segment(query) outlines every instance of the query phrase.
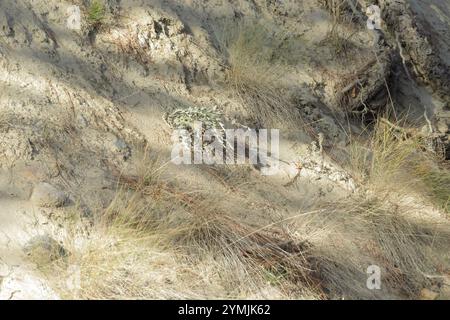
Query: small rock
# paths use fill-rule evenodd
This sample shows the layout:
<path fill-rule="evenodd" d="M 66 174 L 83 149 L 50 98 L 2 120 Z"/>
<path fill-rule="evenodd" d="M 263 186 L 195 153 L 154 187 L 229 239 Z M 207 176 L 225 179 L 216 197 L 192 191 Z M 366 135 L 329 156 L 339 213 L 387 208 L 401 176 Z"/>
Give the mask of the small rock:
<path fill-rule="evenodd" d="M 123 157 L 124 160 L 126 160 L 130 158 L 131 156 L 131 150 L 127 143 L 123 140 L 118 138 L 115 142 L 114 145 L 114 151 L 120 153 Z"/>
<path fill-rule="evenodd" d="M 127 143 L 123 140 L 119 138 L 115 141 L 115 147 L 116 147 L 118 151 L 122 151 L 128 148 L 128 147 Z"/>
<path fill-rule="evenodd" d="M 425 288 L 421 290 L 420 295 L 420 299 L 423 300 L 436 300 L 439 295 L 440 294 L 433 291 L 426 288 Z"/>
<path fill-rule="evenodd" d="M 47 183 L 41 183 L 36 185 L 34 189 L 31 197 L 31 201 L 35 204 L 40 207 L 44 207 L 48 208 L 55 207 L 61 207 L 65 205 L 67 201 L 67 195 L 63 192 L 57 189 L 53 186 Z"/>

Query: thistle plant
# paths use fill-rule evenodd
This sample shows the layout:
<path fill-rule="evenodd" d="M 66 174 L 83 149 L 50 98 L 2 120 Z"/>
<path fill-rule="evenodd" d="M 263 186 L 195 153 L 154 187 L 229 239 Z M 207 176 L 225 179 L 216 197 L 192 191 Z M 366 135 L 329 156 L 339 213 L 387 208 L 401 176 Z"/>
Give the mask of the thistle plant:
<path fill-rule="evenodd" d="M 208 129 L 223 128 L 223 124 L 221 121 L 221 115 L 215 108 L 197 107 L 187 107 L 189 108 L 177 109 L 171 113 L 165 115 L 164 119 L 169 126 L 175 129 L 183 129 L 192 130 L 193 122 L 201 122 L 204 128 L 204 129 Z"/>

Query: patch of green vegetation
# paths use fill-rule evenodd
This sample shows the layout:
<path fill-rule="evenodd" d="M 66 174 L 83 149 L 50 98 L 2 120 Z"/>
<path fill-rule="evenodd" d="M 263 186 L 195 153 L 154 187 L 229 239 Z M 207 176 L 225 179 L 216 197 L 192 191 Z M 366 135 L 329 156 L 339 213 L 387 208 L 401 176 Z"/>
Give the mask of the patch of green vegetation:
<path fill-rule="evenodd" d="M 96 27 L 100 26 L 104 21 L 106 16 L 106 12 L 104 3 L 100 0 L 92 0 L 88 8 L 87 15 L 87 17 L 88 21 L 91 26 Z"/>

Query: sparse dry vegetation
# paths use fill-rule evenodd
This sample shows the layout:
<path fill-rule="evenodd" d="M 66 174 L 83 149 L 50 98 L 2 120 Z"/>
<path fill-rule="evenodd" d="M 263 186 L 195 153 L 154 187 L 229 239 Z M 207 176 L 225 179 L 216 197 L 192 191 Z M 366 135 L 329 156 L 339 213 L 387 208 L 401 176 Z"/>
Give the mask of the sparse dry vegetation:
<path fill-rule="evenodd" d="M 82 286 L 78 298 L 100 299 L 111 298 L 235 298 L 264 297 L 272 291 L 281 298 L 288 298 L 293 295 L 314 297 L 320 293 L 318 285 L 310 274 L 307 243 L 293 237 L 288 230 L 283 229 L 283 222 L 264 225 L 254 225 L 242 219 L 240 211 L 224 212 L 216 195 L 208 192 L 184 192 L 178 187 L 173 187 L 158 175 L 162 166 L 147 159 L 139 175 L 120 178 L 122 187 L 112 202 L 103 212 L 99 212 L 83 243 L 79 244 L 70 232 L 64 243 L 71 253 L 69 258 L 50 263 L 42 269 L 53 283 L 59 280 L 52 277 L 56 269 L 64 273 L 69 265 L 79 267 Z M 74 292 L 64 292 L 67 297 L 74 298 Z M 74 230 L 74 224 L 67 226 L 66 230 Z M 60 282 L 59 288 L 65 288 L 65 284 Z"/>
<path fill-rule="evenodd" d="M 449 230 L 444 226 L 420 217 L 417 207 L 406 205 L 398 206 L 393 198 L 378 192 L 376 196 L 359 195 L 334 204 L 320 205 L 314 210 L 272 220 L 267 217 L 248 220 L 244 207 L 230 207 L 225 211 L 217 194 L 205 191 L 187 192 L 164 177 L 164 164 L 150 156 L 147 149 L 139 165 L 136 176 L 120 176 L 120 190 L 107 208 L 97 213 L 87 234 L 80 238 L 79 232 L 69 233 L 63 244 L 71 255 L 45 265 L 42 269 L 51 282 L 62 291 L 63 297 L 90 299 L 147 298 L 168 299 L 189 298 L 284 298 L 377 298 L 395 293 L 410 297 L 418 297 L 422 288 L 433 283 L 434 266 L 445 266 L 449 257 L 444 256 L 450 241 Z M 385 279 L 383 291 L 371 291 L 366 288 L 366 267 L 374 264 L 382 268 Z M 377 147 L 390 174 L 402 167 L 398 159 L 406 157 L 406 153 Z M 76 266 L 80 273 L 81 289 L 67 292 L 67 285 L 53 275 L 73 271 L 69 266 Z M 67 226 L 66 230 L 76 230 L 85 224 L 78 221 Z M 234 186 L 235 191 L 244 191 L 245 187 Z M 385 131 L 378 139 L 388 139 Z M 381 174 L 374 168 L 374 174 Z"/>
<path fill-rule="evenodd" d="M 351 40 L 357 30 L 351 22 L 352 16 L 345 15 L 345 11 L 349 8 L 346 0 L 323 0 L 322 4 L 330 13 L 332 17 L 332 22 L 331 27 L 323 44 L 329 46 L 332 50 L 333 55 L 337 57 L 346 57 L 349 52 L 354 46 Z"/>
<path fill-rule="evenodd" d="M 418 155 L 421 145 L 420 139 L 416 136 L 412 136 L 400 131 L 380 120 L 375 125 L 373 132 L 370 135 L 371 137 L 367 145 L 361 145 L 356 142 L 351 149 L 351 165 L 357 175 L 368 178 L 366 182 L 375 187 L 378 186 L 384 187 L 392 183 L 397 184 L 401 178 L 400 174 L 408 174 L 408 168 L 413 167 L 413 162 L 417 161 Z M 405 179 L 404 184 L 410 179 Z"/>
<path fill-rule="evenodd" d="M 448 213 L 450 213 L 450 196 L 449 192 L 450 188 L 450 170 L 447 164 L 443 163 L 440 161 L 437 162 L 438 164 L 428 161 L 424 161 L 416 165 L 415 170 L 415 175 L 424 183 L 423 189 L 425 193 L 436 205 L 444 210 Z"/>
<path fill-rule="evenodd" d="M 420 291 L 430 279 L 426 275 L 433 274 L 435 265 L 445 265 L 444 251 L 449 242 L 448 235 L 445 225 L 439 226 L 421 219 L 415 218 L 411 208 L 401 208 L 388 200 L 369 197 L 344 201 L 310 218 L 306 225 L 313 230 L 320 230 L 312 234 L 316 248 L 312 255 L 317 259 L 318 271 L 325 286 L 330 289 L 334 297 L 343 296 L 350 299 L 361 298 L 376 298 L 377 293 L 382 295 L 386 293 L 369 291 L 363 280 L 367 278 L 363 266 L 376 265 L 382 268 L 389 291 L 394 292 L 399 288 L 405 296 L 416 297 Z"/>
<path fill-rule="evenodd" d="M 428 150 L 423 136 L 418 132 L 399 125 L 394 125 L 381 118 L 377 123 L 371 135 L 370 143 L 365 145 L 355 142 L 350 149 L 350 163 L 354 173 L 367 187 L 376 193 L 393 192 L 404 194 L 416 193 L 431 200 L 436 206 L 448 211 L 449 199 L 449 170 L 442 157 Z"/>
<path fill-rule="evenodd" d="M 353 38 L 360 30 L 346 0 L 315 1 L 296 11 L 275 1 L 242 1 L 229 7 L 231 14 L 224 19 L 205 3 L 193 0 L 198 7 L 164 1 L 154 6 L 135 5 L 122 12 L 109 1 L 91 0 L 84 10 L 94 45 L 79 48 L 78 38 L 58 49 L 66 54 L 49 58 L 33 73 L 46 75 L 36 79 L 12 64 L 0 69 L 12 96 L 0 95 L 0 130 L 7 137 L 0 141 L 0 159 L 16 159 L 21 176 L 15 180 L 13 166 L 0 179 L 0 206 L 5 198 L 7 215 L 23 210 L 34 217 L 26 222 L 38 236 L 17 247 L 59 298 L 78 299 L 419 299 L 424 289 L 440 290 L 444 277 L 450 274 L 450 169 L 447 161 L 429 145 L 436 137 L 445 138 L 428 118 L 396 119 L 401 99 L 419 109 L 422 117 L 423 101 L 437 96 L 409 97 L 419 84 L 404 88 L 396 101 L 393 80 L 406 87 L 400 69 L 389 80 L 380 59 L 394 59 L 393 46 L 388 46 L 389 54 L 355 59 L 352 52 L 374 52 L 370 37 Z M 280 155 L 280 170 L 275 176 L 262 176 L 259 164 L 236 166 L 228 164 L 178 166 L 170 161 L 172 130 L 191 129 L 194 121 L 201 121 L 205 128 L 245 127 L 255 129 L 281 128 Z M 33 199 L 36 184 L 44 181 L 64 199 L 64 204 L 41 208 Z M 382 273 L 382 289 L 372 290 L 367 286 L 368 266 L 378 266 Z M 102 29 L 109 15 L 120 11 L 116 25 Z M 60 71 L 65 59 L 81 70 Z M 41 40 L 48 45 L 51 32 L 46 28 Z M 69 58 L 81 52 L 86 60 Z M 64 90 L 59 88 L 55 80 L 64 81 Z M 19 227 L 8 219 L 14 233 Z M 25 50 L 35 50 L 36 42 Z M 315 27 L 322 33 L 315 37 Z M 302 54 L 310 56 L 299 62 Z"/>
<path fill-rule="evenodd" d="M 244 20 L 232 25 L 228 24 L 216 28 L 216 35 L 221 45 L 221 49 L 228 58 L 229 66 L 227 73 L 227 84 L 242 102 L 246 109 L 242 111 L 250 121 L 254 121 L 257 125 L 267 127 L 274 124 L 287 123 L 292 120 L 294 108 L 289 98 L 285 77 L 289 67 L 282 55 L 290 55 L 285 52 L 279 53 L 287 36 L 284 32 L 271 25 L 267 21 L 253 20 Z"/>

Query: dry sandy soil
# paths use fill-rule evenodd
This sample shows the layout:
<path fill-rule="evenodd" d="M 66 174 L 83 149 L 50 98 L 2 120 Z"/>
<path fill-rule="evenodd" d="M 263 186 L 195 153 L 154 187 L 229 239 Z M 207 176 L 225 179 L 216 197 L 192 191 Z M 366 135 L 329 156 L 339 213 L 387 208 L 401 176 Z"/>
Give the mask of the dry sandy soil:
<path fill-rule="evenodd" d="M 365 12 L 371 1 L 267 0 L 104 0 L 100 23 L 94 23 L 90 1 L 0 0 L 0 299 L 220 298 L 295 299 L 449 299 L 450 276 L 449 238 L 450 184 L 449 160 L 450 146 L 450 3 L 438 0 L 378 1 L 382 14 L 382 31 L 368 31 Z M 173 125 L 169 118 L 181 110 L 209 110 L 227 128 L 280 128 L 280 169 L 275 175 L 263 176 L 259 166 L 177 165 L 170 163 Z M 381 266 L 381 289 L 372 290 L 366 286 L 369 265 Z M 81 7 L 81 30 L 69 29 L 67 9 L 71 4 Z"/>

